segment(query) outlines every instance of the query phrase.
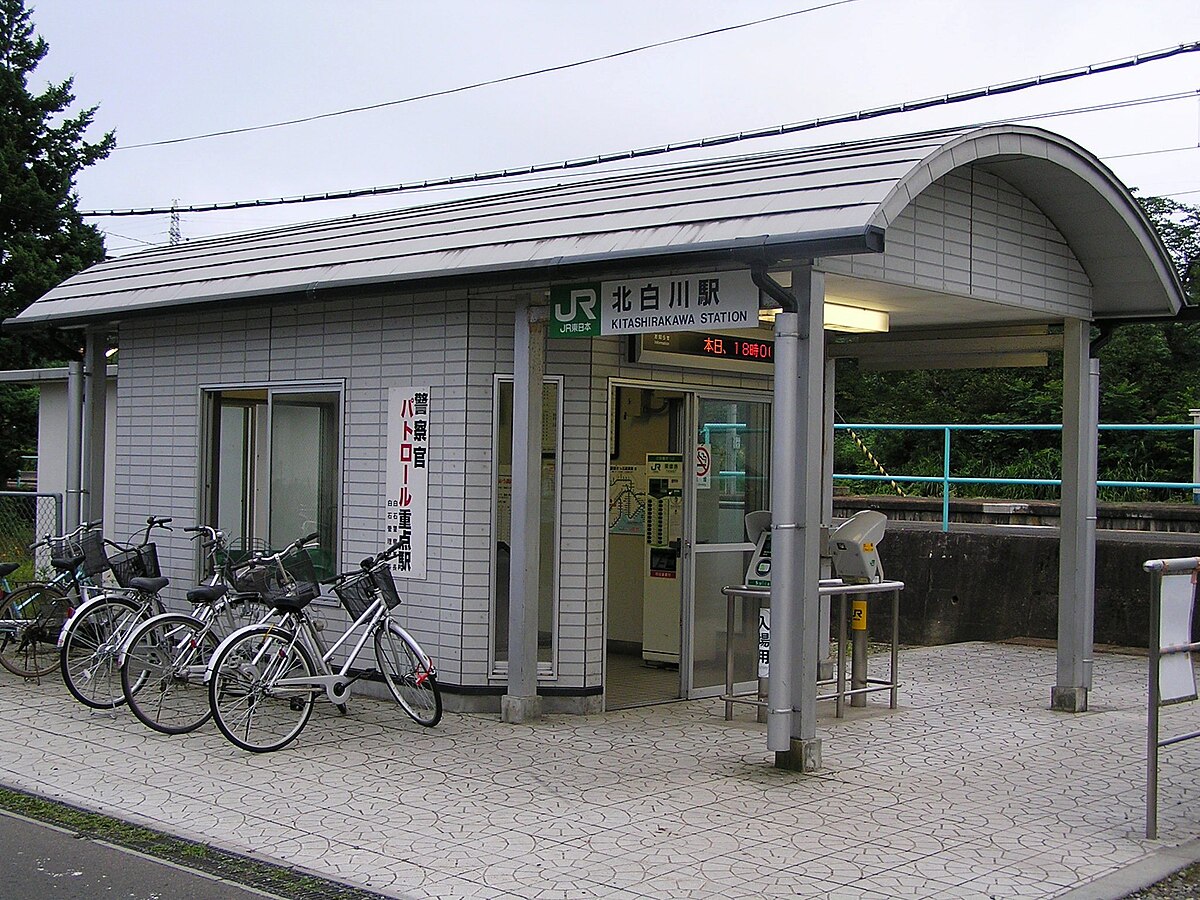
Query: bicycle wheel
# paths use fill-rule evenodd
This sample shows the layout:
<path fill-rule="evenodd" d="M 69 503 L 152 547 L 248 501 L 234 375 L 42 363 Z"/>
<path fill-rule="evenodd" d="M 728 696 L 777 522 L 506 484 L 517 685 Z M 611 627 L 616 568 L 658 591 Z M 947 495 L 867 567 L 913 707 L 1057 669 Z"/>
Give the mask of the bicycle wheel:
<path fill-rule="evenodd" d="M 46 584 L 27 584 L 9 593 L 0 603 L 0 665 L 14 674 L 28 678 L 42 677 L 51 674 L 58 665 L 57 639 L 70 606 L 70 598 L 55 586 Z"/>
<path fill-rule="evenodd" d="M 120 649 L 133 628 L 142 620 L 144 607 L 124 597 L 111 595 L 76 614 L 67 625 L 60 652 L 60 666 L 64 681 L 71 694 L 84 705 L 97 709 L 111 709 L 122 704 L 124 700 L 117 660 Z"/>
<path fill-rule="evenodd" d="M 193 616 L 175 613 L 156 616 L 139 624 L 131 633 L 125 646 L 121 668 L 121 682 L 124 697 L 134 715 L 151 729 L 167 734 L 184 734 L 199 728 L 211 716 L 204 676 L 205 669 L 218 644 L 210 627 Z"/>
<path fill-rule="evenodd" d="M 442 702 L 434 671 L 413 639 L 392 622 L 376 630 L 374 640 L 377 663 L 393 696 L 411 718 L 422 726 L 431 727 L 439 723 L 442 713 Z"/>
<path fill-rule="evenodd" d="M 298 737 L 310 718 L 317 688 L 310 681 L 316 670 L 311 655 L 293 632 L 269 627 L 249 628 L 233 636 L 220 650 L 213 664 L 208 686 L 211 711 L 218 728 L 236 746 L 252 752 L 266 752 L 280 749 Z M 299 683 L 279 684 L 293 678 Z"/>

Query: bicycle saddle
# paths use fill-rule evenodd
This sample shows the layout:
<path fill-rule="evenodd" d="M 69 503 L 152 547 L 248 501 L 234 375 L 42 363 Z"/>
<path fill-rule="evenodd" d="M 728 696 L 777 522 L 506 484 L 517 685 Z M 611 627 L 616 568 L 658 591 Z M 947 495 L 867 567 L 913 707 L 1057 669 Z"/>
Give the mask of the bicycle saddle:
<path fill-rule="evenodd" d="M 65 557 L 52 557 L 51 564 L 56 570 L 64 572 L 73 570 L 84 562 L 85 556 L 81 554 L 77 556 Z"/>
<path fill-rule="evenodd" d="M 0 565 L 0 578 L 4 578 L 16 571 L 21 565 L 17 563 L 4 563 Z"/>
<path fill-rule="evenodd" d="M 136 577 L 130 580 L 129 585 L 133 589 L 147 593 L 157 593 L 169 584 L 169 579 L 165 577 Z"/>
<path fill-rule="evenodd" d="M 187 602 L 194 604 L 211 604 L 223 596 L 227 591 L 226 585 L 202 585 L 188 591 L 187 596 Z"/>

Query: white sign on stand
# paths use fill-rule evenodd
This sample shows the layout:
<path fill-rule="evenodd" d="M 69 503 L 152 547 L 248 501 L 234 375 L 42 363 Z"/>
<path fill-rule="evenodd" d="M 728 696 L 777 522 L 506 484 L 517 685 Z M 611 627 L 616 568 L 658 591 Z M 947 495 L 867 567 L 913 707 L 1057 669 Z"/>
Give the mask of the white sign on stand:
<path fill-rule="evenodd" d="M 1161 583 L 1160 602 L 1160 650 L 1186 645 L 1191 642 L 1193 609 L 1196 586 L 1193 573 L 1163 575 Z M 1167 653 L 1159 657 L 1159 700 L 1165 704 L 1197 700 L 1197 689 L 1192 653 Z"/>

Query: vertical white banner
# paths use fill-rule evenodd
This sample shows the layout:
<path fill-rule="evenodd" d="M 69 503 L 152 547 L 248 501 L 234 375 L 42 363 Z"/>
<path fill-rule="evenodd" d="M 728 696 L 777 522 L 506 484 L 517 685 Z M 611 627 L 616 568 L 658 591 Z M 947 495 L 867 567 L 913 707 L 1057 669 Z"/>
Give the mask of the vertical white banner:
<path fill-rule="evenodd" d="M 398 577 L 424 581 L 427 575 L 428 519 L 428 469 L 431 463 L 429 448 L 431 411 L 430 394 L 428 387 L 409 386 L 389 388 L 388 401 L 387 482 L 385 503 L 386 539 L 389 546 L 400 541 L 400 550 L 392 564 L 393 573 Z"/>

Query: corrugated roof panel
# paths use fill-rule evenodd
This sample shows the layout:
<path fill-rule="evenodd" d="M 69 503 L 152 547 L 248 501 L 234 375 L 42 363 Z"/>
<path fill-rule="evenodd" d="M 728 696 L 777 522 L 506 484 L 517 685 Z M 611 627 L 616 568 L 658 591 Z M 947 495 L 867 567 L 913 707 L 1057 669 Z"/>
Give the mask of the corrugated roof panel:
<path fill-rule="evenodd" d="M 921 192 L 935 167 L 981 156 L 980 147 L 1008 146 L 1011 142 L 987 140 L 994 133 L 1006 139 L 1017 134 L 1044 160 L 1051 144 L 1069 161 L 1072 178 L 1103 180 L 1081 150 L 1046 132 L 1006 126 L 969 133 L 953 132 L 905 136 L 620 173 L 534 189 L 197 241 L 103 262 L 64 282 L 16 318 L 20 324 L 50 321 L 66 324 L 165 306 L 235 300 L 318 288 L 442 278 L 482 273 L 535 272 L 537 268 L 603 260 L 620 266 L 620 260 L 776 243 L 800 245 L 855 237 L 864 251 L 868 230 L 885 228 L 904 206 L 908 187 Z"/>
<path fill-rule="evenodd" d="M 640 195 L 635 203 L 629 194 L 587 192 L 586 203 L 544 202 L 540 196 L 536 205 L 516 206 L 472 218 L 445 214 L 409 216 L 402 211 L 374 221 L 342 220 L 332 229 L 327 222 L 290 231 L 286 236 L 271 231 L 257 240 L 197 247 L 193 254 L 177 255 L 174 263 L 149 253 L 114 261 L 114 265 L 103 264 L 74 279 L 83 285 L 127 277 L 134 271 L 195 273 L 201 267 L 226 265 L 230 259 L 285 259 L 292 255 L 313 253 L 335 245 L 383 248 L 388 242 L 403 241 L 429 234 L 443 235 L 449 242 L 466 235 L 477 235 L 474 245 L 489 244 L 497 229 L 505 225 L 536 226 L 544 235 L 558 222 L 560 234 L 571 234 L 580 219 L 592 219 L 608 228 L 607 216 L 632 211 L 647 218 L 652 228 L 656 219 L 674 220 L 695 216 L 697 203 L 716 202 L 729 206 L 737 216 L 809 205 L 826 207 L 843 203 L 835 192 L 848 191 L 853 204 L 881 198 L 912 164 L 890 160 L 885 163 L 833 173 L 823 169 L 802 177 L 794 173 L 774 176 L 772 180 L 742 177 L 739 182 L 740 193 L 730 195 L 728 180 L 708 182 L 691 175 L 689 189 L 657 193 L 658 203 L 652 206 L 638 205 L 646 199 Z M 465 239 L 459 246 L 473 245 Z"/>

